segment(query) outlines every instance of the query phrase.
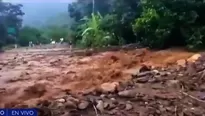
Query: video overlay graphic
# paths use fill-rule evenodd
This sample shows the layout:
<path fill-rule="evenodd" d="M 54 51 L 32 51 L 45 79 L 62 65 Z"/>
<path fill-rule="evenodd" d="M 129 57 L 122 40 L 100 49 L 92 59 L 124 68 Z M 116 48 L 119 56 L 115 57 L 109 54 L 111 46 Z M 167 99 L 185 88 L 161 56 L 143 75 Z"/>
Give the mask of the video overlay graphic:
<path fill-rule="evenodd" d="M 38 116 L 37 109 L 33 108 L 19 108 L 17 109 L 13 108 L 11 109 L 7 108 L 9 109 L 6 108 L 4 109 L 0 109 L 0 116 Z"/>

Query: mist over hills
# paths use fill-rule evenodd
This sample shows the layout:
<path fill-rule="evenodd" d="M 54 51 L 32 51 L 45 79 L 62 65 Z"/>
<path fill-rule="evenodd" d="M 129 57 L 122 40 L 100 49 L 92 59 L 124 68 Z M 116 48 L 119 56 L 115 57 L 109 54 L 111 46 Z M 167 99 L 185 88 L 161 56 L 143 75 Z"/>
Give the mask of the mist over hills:
<path fill-rule="evenodd" d="M 64 24 L 69 24 L 71 19 L 70 20 L 69 15 L 67 11 L 68 3 L 70 3 L 74 1 L 74 0 L 60 1 L 60 0 L 23 0 L 3 0 L 6 2 L 16 3 L 20 3 L 24 6 L 23 7 L 22 9 L 25 14 L 23 18 L 23 25 L 27 25 L 35 27 L 40 27 L 45 26 L 51 24 L 61 25 Z"/>

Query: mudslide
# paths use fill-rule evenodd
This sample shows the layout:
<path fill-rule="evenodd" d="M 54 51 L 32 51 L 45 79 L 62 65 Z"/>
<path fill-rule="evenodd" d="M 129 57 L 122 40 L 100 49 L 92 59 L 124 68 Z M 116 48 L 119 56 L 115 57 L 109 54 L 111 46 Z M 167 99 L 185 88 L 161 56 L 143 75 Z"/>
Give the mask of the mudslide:
<path fill-rule="evenodd" d="M 112 116 L 174 116 L 202 116 L 205 112 L 203 109 L 205 108 L 204 101 L 205 96 L 204 73 L 205 66 L 203 60 L 203 55 L 193 53 L 180 49 L 172 49 L 157 51 L 152 51 L 145 49 L 139 49 L 126 51 L 104 52 L 89 56 L 66 54 L 65 55 L 66 49 L 55 50 L 27 49 L 27 50 L 19 49 L 21 50 L 9 51 L 0 54 L 0 108 L 27 107 L 35 107 L 39 108 L 39 116 Z"/>

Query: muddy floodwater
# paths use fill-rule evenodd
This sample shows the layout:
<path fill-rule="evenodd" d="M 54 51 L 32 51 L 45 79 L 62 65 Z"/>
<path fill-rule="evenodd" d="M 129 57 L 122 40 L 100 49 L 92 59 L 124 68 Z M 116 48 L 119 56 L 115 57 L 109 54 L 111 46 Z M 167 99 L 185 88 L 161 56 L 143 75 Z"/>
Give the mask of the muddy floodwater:
<path fill-rule="evenodd" d="M 56 105 L 48 107 L 58 107 L 58 111 L 52 110 L 56 116 L 64 115 L 65 116 L 92 116 L 96 116 L 96 111 L 97 114 L 121 116 L 168 116 L 170 115 L 181 116 L 180 113 L 186 112 L 186 116 L 202 116 L 203 112 L 203 106 L 199 106 L 204 102 L 199 98 L 204 96 L 203 90 L 203 77 L 199 77 L 203 68 L 199 71 L 193 71 L 198 66 L 203 67 L 202 63 L 197 64 L 195 68 L 189 69 L 187 65 L 185 61 L 195 54 L 197 54 L 180 49 L 172 49 L 157 51 L 152 51 L 145 49 L 138 49 L 126 51 L 104 52 L 89 56 L 77 55 L 72 55 L 67 48 L 61 49 L 24 49 L 10 50 L 0 54 L 0 108 L 8 107 L 22 107 L 26 105 L 26 107 L 36 107 L 40 104 L 42 105 L 38 107 L 43 107 L 42 103 L 46 101 L 51 104 L 54 102 L 61 102 L 61 106 Z M 71 96 L 78 100 L 72 108 L 63 105 L 64 103 L 68 105 L 68 97 L 72 97 Z M 147 72 L 144 76 L 139 78 L 134 76 L 143 72 Z M 117 103 L 111 109 L 109 104 L 116 99 Z M 187 74 L 187 70 L 194 75 L 191 76 Z M 147 70 L 154 72 L 156 73 L 148 74 Z M 93 102 L 89 101 L 91 97 L 95 100 Z M 185 92 L 181 92 L 183 86 Z M 187 99 L 183 98 L 185 96 L 189 96 Z M 186 65 L 186 66 L 179 67 L 179 65 Z M 199 97 L 193 95 L 202 95 Z M 141 69 L 146 66 L 145 70 Z M 135 93 L 128 93 L 131 91 Z M 85 110 L 88 107 L 85 113 Z"/>

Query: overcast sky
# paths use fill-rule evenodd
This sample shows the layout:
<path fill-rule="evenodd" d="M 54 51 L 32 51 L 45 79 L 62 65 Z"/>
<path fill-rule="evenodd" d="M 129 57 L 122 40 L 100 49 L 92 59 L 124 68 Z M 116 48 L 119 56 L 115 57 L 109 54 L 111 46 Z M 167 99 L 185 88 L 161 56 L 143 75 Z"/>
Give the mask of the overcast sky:
<path fill-rule="evenodd" d="M 75 0 L 2 0 L 4 1 L 8 1 L 14 3 L 35 3 L 33 2 L 38 3 L 40 3 L 45 2 L 43 3 L 48 2 L 46 3 L 50 2 L 61 3 L 59 2 L 64 3 L 68 3 L 73 1 Z"/>
<path fill-rule="evenodd" d="M 16 3 L 20 3 L 24 6 L 23 7 L 22 9 L 25 14 L 24 18 L 23 16 L 24 22 L 24 24 L 34 24 L 39 22 L 43 22 L 47 20 L 48 18 L 59 14 L 60 13 L 65 13 L 67 12 L 67 8 L 68 4 L 76 0 L 2 0 L 6 2 Z"/>

